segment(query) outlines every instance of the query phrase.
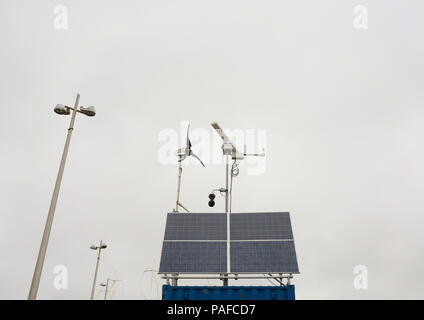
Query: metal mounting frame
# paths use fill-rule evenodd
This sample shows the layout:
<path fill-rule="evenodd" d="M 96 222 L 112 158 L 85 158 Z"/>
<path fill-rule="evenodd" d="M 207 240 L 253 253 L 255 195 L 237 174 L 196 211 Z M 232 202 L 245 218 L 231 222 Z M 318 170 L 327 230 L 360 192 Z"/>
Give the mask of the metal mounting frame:
<path fill-rule="evenodd" d="M 281 286 L 290 285 L 291 281 L 293 278 L 293 273 L 286 274 L 282 273 L 276 274 L 271 273 L 265 274 L 258 274 L 254 273 L 250 274 L 228 273 L 216 275 L 212 274 L 208 275 L 207 274 L 203 275 L 185 274 L 184 275 L 178 274 L 174 274 L 170 275 L 163 273 L 158 274 L 162 274 L 161 279 L 165 279 L 167 283 L 171 282 L 175 287 L 178 280 L 220 280 L 225 282 L 229 280 L 258 279 L 272 279 L 276 280 Z M 286 283 L 282 282 L 285 278 Z"/>

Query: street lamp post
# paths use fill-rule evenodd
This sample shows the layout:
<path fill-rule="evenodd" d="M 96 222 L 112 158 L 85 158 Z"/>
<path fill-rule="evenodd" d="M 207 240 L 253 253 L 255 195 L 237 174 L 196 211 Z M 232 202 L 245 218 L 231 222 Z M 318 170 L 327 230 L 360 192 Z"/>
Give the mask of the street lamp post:
<path fill-rule="evenodd" d="M 105 288 L 104 300 L 107 300 L 107 295 L 109 292 L 109 281 L 112 282 L 112 288 L 113 288 L 116 282 L 121 281 L 122 280 L 116 280 L 107 278 L 106 284 L 104 283 L 100 283 L 100 286 L 105 287 Z"/>
<path fill-rule="evenodd" d="M 46 253 L 53 220 L 58 197 L 63 174 L 74 124 L 77 112 L 82 113 L 88 116 L 95 116 L 95 111 L 94 107 L 83 108 L 82 106 L 78 109 L 80 95 L 78 94 L 73 108 L 71 107 L 58 104 L 54 109 L 55 112 L 62 115 L 69 115 L 72 109 L 72 114 L 64 149 L 62 156 L 54 190 L 52 197 L 50 206 L 39 251 L 37 260 L 28 297 L 29 300 L 35 300 L 37 297 L 38 289 Z"/>
<path fill-rule="evenodd" d="M 108 288 L 109 286 L 109 279 L 110 281 L 109 277 L 106 282 L 106 285 L 105 283 L 101 283 L 100 286 L 105 287 L 104 301 L 105 300 L 107 299 Z"/>
<path fill-rule="evenodd" d="M 89 249 L 98 250 L 98 254 L 97 259 L 95 273 L 92 288 L 90 299 L 91 300 L 93 300 L 94 299 L 95 287 L 97 277 L 99 262 L 100 260 L 101 250 L 107 248 L 107 245 L 101 241 L 99 246 L 91 245 Z"/>

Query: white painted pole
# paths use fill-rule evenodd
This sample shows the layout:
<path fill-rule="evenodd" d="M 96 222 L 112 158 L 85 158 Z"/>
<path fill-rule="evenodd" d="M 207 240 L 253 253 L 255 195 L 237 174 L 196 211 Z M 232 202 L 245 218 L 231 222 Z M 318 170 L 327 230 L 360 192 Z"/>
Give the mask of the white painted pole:
<path fill-rule="evenodd" d="M 80 96 L 78 93 L 77 95 L 68 131 L 64 149 L 61 160 L 59 170 L 56 181 L 46 222 L 42 239 L 36 264 L 34 272 L 28 297 L 28 300 L 35 300 L 37 297 L 38 289 L 43 267 L 48 244 L 50 234 L 54 216 L 63 174 L 71 138 Z"/>

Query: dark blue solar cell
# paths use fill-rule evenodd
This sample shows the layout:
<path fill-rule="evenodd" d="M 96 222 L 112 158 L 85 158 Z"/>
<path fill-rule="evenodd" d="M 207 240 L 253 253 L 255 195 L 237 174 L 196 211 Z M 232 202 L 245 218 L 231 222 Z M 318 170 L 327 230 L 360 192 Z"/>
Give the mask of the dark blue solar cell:
<path fill-rule="evenodd" d="M 236 273 L 299 273 L 294 243 L 294 241 L 231 241 L 230 248 L 231 272 Z"/>
<path fill-rule="evenodd" d="M 183 242 L 173 241 L 165 241 L 163 244 L 159 273 L 223 273 L 227 272 L 227 244 L 225 241 L 219 242 L 193 242 L 187 241 Z"/>
<path fill-rule="evenodd" d="M 165 234 L 165 240 L 227 240 L 227 215 L 219 213 L 191 213 L 187 214 L 183 213 L 168 213 Z"/>
<path fill-rule="evenodd" d="M 230 240 L 266 240 L 289 239 L 293 239 L 292 227 L 291 226 L 290 216 L 288 212 L 265 212 L 263 213 L 235 213 L 230 215 Z"/>

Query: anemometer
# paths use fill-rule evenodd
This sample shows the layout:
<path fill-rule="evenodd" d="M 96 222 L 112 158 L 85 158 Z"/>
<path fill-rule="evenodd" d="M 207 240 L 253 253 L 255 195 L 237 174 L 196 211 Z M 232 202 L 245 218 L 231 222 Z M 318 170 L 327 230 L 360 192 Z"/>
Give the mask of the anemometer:
<path fill-rule="evenodd" d="M 222 148 L 226 163 L 226 188 L 214 189 L 209 195 L 209 199 L 208 205 L 212 208 L 215 204 L 215 196 L 214 192 L 219 191 L 220 193 L 225 195 L 225 213 L 231 213 L 232 191 L 232 184 L 233 178 L 239 174 L 238 161 L 242 160 L 247 156 L 256 156 L 265 157 L 265 149 L 262 153 L 258 153 L 248 154 L 246 151 L 246 144 L 244 147 L 244 152 L 242 153 L 239 152 L 231 141 L 226 135 L 222 129 L 217 122 L 213 122 L 211 125 L 219 135 L 223 141 Z M 230 156 L 233 161 L 230 172 L 229 168 L 229 162 Z"/>

